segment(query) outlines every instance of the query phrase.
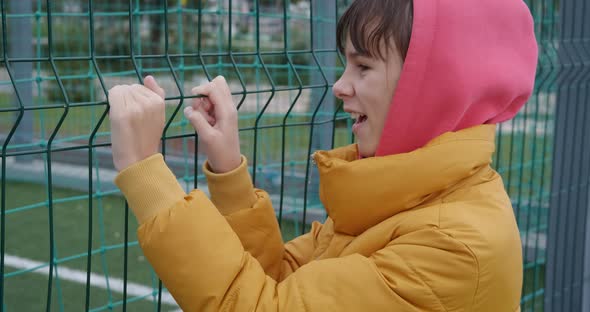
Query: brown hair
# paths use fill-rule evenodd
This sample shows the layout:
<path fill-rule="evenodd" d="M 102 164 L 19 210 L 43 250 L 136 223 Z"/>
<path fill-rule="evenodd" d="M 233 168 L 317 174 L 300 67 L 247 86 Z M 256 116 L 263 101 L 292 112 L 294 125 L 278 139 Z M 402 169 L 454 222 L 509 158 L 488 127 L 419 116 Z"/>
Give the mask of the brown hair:
<path fill-rule="evenodd" d="M 344 53 L 347 36 L 349 36 L 352 44 L 357 52 L 372 57 L 378 57 L 384 60 L 384 56 L 380 48 L 382 43 L 389 47 L 392 39 L 404 61 L 405 60 L 409 46 L 412 29 L 413 15 L 413 0 L 357 0 L 353 2 L 340 19 L 337 26 L 337 46 L 341 53 Z"/>

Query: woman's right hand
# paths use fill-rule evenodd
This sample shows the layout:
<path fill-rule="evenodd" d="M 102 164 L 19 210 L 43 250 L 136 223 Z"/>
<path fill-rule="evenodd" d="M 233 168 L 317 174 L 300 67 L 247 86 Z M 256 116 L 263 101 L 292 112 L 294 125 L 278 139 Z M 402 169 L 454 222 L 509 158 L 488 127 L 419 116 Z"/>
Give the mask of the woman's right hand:
<path fill-rule="evenodd" d="M 218 76 L 210 82 L 199 86 L 192 89 L 192 95 L 202 95 L 207 97 L 194 98 L 191 106 L 185 107 L 184 112 L 185 116 L 190 122 L 196 131 L 205 150 L 211 169 L 216 173 L 225 173 L 235 169 L 241 164 L 241 156 L 238 129 L 238 114 L 228 84 L 223 76 Z"/>

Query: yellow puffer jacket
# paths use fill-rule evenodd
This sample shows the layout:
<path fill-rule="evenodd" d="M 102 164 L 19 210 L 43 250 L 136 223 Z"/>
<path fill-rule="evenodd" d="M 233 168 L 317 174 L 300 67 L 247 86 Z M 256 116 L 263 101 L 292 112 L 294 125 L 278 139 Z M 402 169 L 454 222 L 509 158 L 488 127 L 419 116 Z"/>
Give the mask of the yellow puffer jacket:
<path fill-rule="evenodd" d="M 197 189 L 186 195 L 159 154 L 151 157 L 123 171 L 116 180 L 139 221 L 138 237 L 144 253 L 170 292 L 184 311 L 518 311 L 522 283 L 521 244 L 513 212 L 501 178 L 489 165 L 494 149 L 495 126 L 485 125 L 439 136 L 424 147 L 411 153 L 357 160 L 357 151 L 354 145 L 314 155 L 320 174 L 320 196 L 330 216 L 324 224 L 314 223 L 310 233 L 283 244 L 274 212 L 268 194 L 252 187 L 245 160 L 239 168 L 227 174 L 217 175 L 207 171 L 212 201 Z"/>

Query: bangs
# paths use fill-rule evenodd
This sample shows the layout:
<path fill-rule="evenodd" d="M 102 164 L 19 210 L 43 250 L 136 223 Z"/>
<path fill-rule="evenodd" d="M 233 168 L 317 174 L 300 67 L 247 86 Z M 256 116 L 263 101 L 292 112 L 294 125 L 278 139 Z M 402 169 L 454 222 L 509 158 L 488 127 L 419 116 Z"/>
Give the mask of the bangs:
<path fill-rule="evenodd" d="M 383 44 L 387 47 L 392 47 L 392 42 L 398 50 L 403 60 L 405 60 L 411 35 L 412 23 L 412 0 L 358 0 L 353 2 L 340 19 L 337 26 L 337 47 L 341 53 L 345 54 L 346 40 L 349 38 L 355 50 L 362 55 L 374 58 L 385 59 L 384 51 L 381 48 Z"/>

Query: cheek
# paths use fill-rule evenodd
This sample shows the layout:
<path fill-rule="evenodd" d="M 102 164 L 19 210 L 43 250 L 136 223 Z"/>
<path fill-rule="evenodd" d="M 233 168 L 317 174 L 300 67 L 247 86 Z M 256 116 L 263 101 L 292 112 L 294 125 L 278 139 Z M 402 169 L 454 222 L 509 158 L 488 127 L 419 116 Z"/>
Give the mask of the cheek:
<path fill-rule="evenodd" d="M 366 108 L 378 119 L 385 119 L 390 107 L 392 99 L 392 95 L 389 88 L 382 83 L 376 82 L 369 87 L 366 95 L 368 107 Z"/>
<path fill-rule="evenodd" d="M 378 137 L 381 133 L 385 125 L 389 111 L 390 103 L 391 105 L 391 99 L 383 93 L 379 96 L 376 96 L 372 104 L 372 125 L 373 130 Z"/>
<path fill-rule="evenodd" d="M 393 100 L 395 90 L 397 83 L 397 79 L 394 81 L 389 81 L 389 85 L 383 85 L 381 91 L 380 98 L 378 102 L 379 103 L 378 108 L 380 116 L 385 120 L 388 114 L 391 105 Z"/>
<path fill-rule="evenodd" d="M 385 96 L 381 99 L 379 107 L 379 112 L 380 116 L 384 119 L 386 118 L 390 108 L 392 100 L 392 96 L 389 94 L 386 95 L 388 96 Z"/>
<path fill-rule="evenodd" d="M 365 77 L 357 83 L 355 88 L 356 94 L 363 104 L 364 111 L 374 119 L 376 125 L 383 125 L 385 119 L 386 119 L 392 99 L 395 86 L 389 85 L 384 73 L 378 72 L 373 72 Z"/>

